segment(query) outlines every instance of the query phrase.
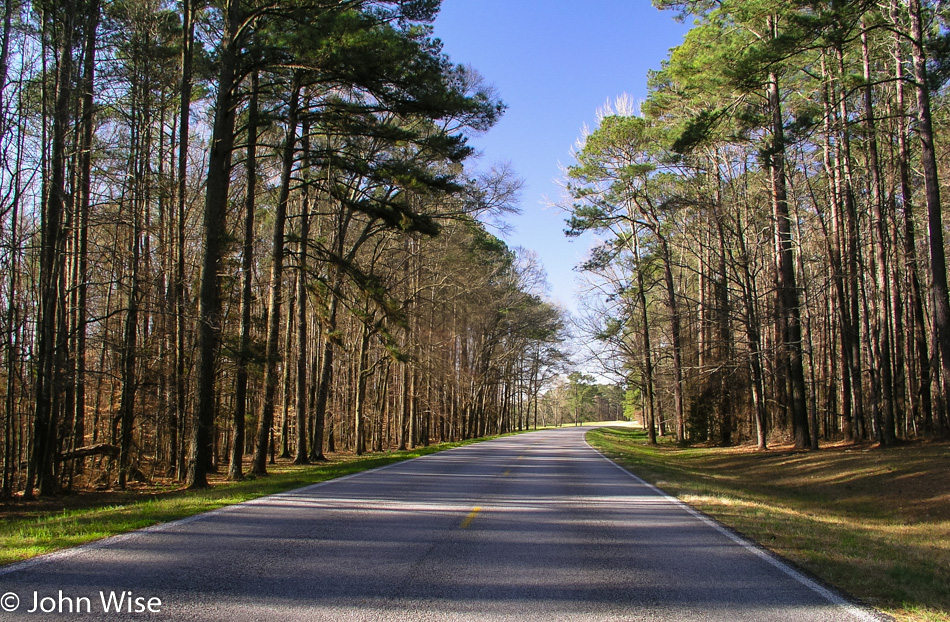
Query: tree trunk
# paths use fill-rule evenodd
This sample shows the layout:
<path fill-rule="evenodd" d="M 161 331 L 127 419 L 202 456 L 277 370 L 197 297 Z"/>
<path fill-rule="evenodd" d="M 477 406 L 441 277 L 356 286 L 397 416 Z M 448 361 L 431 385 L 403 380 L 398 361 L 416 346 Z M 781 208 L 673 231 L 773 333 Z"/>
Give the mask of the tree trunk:
<path fill-rule="evenodd" d="M 639 245 L 639 237 L 635 231 L 632 237 L 634 245 L 634 257 L 636 264 L 635 270 L 637 279 L 638 299 L 641 312 L 643 347 L 644 379 L 644 407 L 646 411 L 646 423 L 649 445 L 657 445 L 657 435 L 654 406 L 655 402 L 654 391 L 654 380 L 653 359 L 650 335 L 650 329 L 646 294 Z"/>
<path fill-rule="evenodd" d="M 58 405 L 55 401 L 55 382 L 59 372 L 56 367 L 61 286 L 65 249 L 65 237 L 63 227 L 66 204 L 66 139 L 69 125 L 72 75 L 73 36 L 75 31 L 76 6 L 73 1 L 67 0 L 52 7 L 52 18 L 58 23 L 57 59 L 54 90 L 53 129 L 49 175 L 40 223 L 41 231 L 39 277 L 39 312 L 36 328 L 37 342 L 35 354 L 36 365 L 35 408 L 32 449 L 27 471 L 27 479 L 24 496 L 31 499 L 37 482 L 41 496 L 54 494 L 56 485 L 53 471 L 57 442 L 57 421 Z"/>
<path fill-rule="evenodd" d="M 844 229 L 844 220 L 841 207 L 842 201 L 841 178 L 836 156 L 832 159 L 831 144 L 833 111 L 830 86 L 825 85 L 823 101 L 824 111 L 824 130 L 823 158 L 826 175 L 833 181 L 828 193 L 831 206 L 832 234 L 825 238 L 829 240 L 828 249 L 834 287 L 834 296 L 839 328 L 838 332 L 842 357 L 844 364 L 840 366 L 842 431 L 846 440 L 851 441 L 855 439 L 854 420 L 860 416 L 859 410 L 860 404 L 853 388 L 852 378 L 861 374 L 855 368 L 851 343 L 853 332 L 850 321 L 849 304 L 846 289 L 846 275 L 843 267 L 842 252 Z M 822 56 L 822 76 L 828 81 L 824 56 Z"/>
<path fill-rule="evenodd" d="M 317 376 L 319 380 L 314 408 L 314 440 L 311 455 L 314 460 L 324 460 L 323 447 L 324 432 L 327 418 L 327 407 L 333 375 L 334 341 L 336 331 L 338 302 L 336 292 L 331 288 L 326 321 L 326 333 L 323 345 L 323 352 L 320 362 L 320 368 Z M 332 423 L 331 426 L 331 437 L 328 441 L 328 450 L 335 451 L 335 447 L 329 443 L 332 443 Z M 335 286 L 342 285 L 342 276 L 338 275 L 335 280 Z"/>
<path fill-rule="evenodd" d="M 941 363 L 941 391 L 945 405 L 950 395 L 950 300 L 948 296 L 948 283 L 943 231 L 939 180 L 926 60 L 926 52 L 923 36 L 922 9 L 920 0 L 908 0 L 911 25 L 911 39 L 912 61 L 916 86 L 918 131 L 921 146 L 920 163 L 924 178 L 925 198 L 927 209 L 934 306 L 933 319 Z M 936 422 L 939 432 L 943 433 L 944 423 L 941 419 Z"/>
<path fill-rule="evenodd" d="M 140 164 L 148 147 L 137 131 L 132 130 L 137 142 L 130 164 L 133 179 L 130 205 L 132 222 L 131 243 L 131 270 L 121 354 L 122 366 L 120 409 L 121 432 L 120 439 L 119 470 L 117 484 L 120 489 L 124 489 L 129 471 L 137 385 L 136 378 L 136 364 L 140 294 L 140 271 L 142 224 L 142 211 L 145 201 L 144 192 L 140 184 L 149 182 L 143 180 L 145 166 Z M 133 108 L 133 123 L 137 122 L 135 113 Z"/>
<path fill-rule="evenodd" d="M 672 344 L 674 411 L 677 443 L 685 443 L 685 425 L 682 368 L 681 356 L 682 346 L 680 320 L 675 283 L 672 270 L 672 258 L 667 240 L 659 232 L 658 228 L 653 232 L 659 238 L 664 265 L 664 278 L 666 286 L 667 305 L 670 316 L 670 325 Z"/>
<path fill-rule="evenodd" d="M 719 402 L 718 407 L 721 419 L 720 434 L 720 443 L 725 447 L 733 444 L 733 391 L 728 370 L 733 358 L 733 336 L 730 323 L 730 306 L 726 264 L 725 233 L 719 208 L 721 199 L 717 196 L 714 216 L 718 243 L 716 250 L 716 265 L 717 273 L 713 282 L 716 305 L 716 318 L 718 361 L 720 367 L 719 380 Z"/>
<path fill-rule="evenodd" d="M 283 352 L 279 359 L 283 364 L 281 369 L 282 377 L 280 384 L 282 390 L 281 415 L 279 428 L 280 450 L 279 457 L 285 459 L 290 457 L 290 426 L 289 413 L 292 397 L 294 393 L 292 385 L 292 371 L 294 367 L 291 363 L 291 357 L 294 343 L 296 308 L 297 301 L 296 292 L 296 282 L 291 282 L 290 287 L 290 296 L 287 307 L 284 345 Z M 271 464 L 274 460 L 272 455 Z"/>
<path fill-rule="evenodd" d="M 20 206 L 21 184 L 20 177 L 16 176 L 13 182 L 13 195 L 10 207 L 10 252 L 6 316 L 5 365 L 6 372 L 4 414 L 4 456 L 1 495 L 4 499 L 13 495 L 13 479 L 19 463 L 19 452 L 16 452 L 16 432 L 14 428 L 14 416 L 16 400 L 15 394 L 16 364 L 20 358 L 21 342 L 21 333 L 17 323 L 18 310 L 21 242 L 19 238 L 20 234 Z M 9 46 L 9 25 L 12 8 L 12 0 L 7 0 L 4 19 L 4 45 Z M 19 134 L 17 143 L 16 164 L 22 162 L 23 144 L 23 135 Z M 0 133 L 0 141 L 6 138 L 6 127 Z M 0 80 L 6 81 L 6 69 L 0 75 Z"/>
<path fill-rule="evenodd" d="M 221 309 L 220 276 L 228 239 L 225 223 L 227 218 L 235 119 L 235 72 L 240 44 L 237 40 L 242 19 L 239 0 L 229 0 L 226 5 L 226 20 L 224 38 L 219 50 L 218 85 L 210 147 L 202 228 L 204 243 L 201 271 L 197 332 L 197 346 L 196 379 L 197 401 L 190 443 L 186 484 L 190 489 L 207 487 L 207 473 L 211 458 L 211 432 L 214 425 L 216 397 L 216 362 L 221 330 Z"/>
<path fill-rule="evenodd" d="M 368 349 L 370 334 L 369 326 L 364 322 L 360 322 L 360 338 L 357 356 L 355 403 L 354 411 L 355 415 L 355 421 L 354 434 L 356 455 L 362 455 L 365 451 L 365 404 L 366 380 L 369 374 L 368 365 Z"/>
<path fill-rule="evenodd" d="M 282 159 L 282 172 L 277 207 L 274 218 L 274 229 L 272 245 L 272 261 L 270 291 L 268 310 L 268 329 L 266 350 L 264 402 L 257 432 L 257 441 L 252 468 L 252 472 L 257 475 L 266 475 L 266 461 L 268 445 L 274 416 L 278 358 L 284 246 L 284 232 L 296 142 L 298 109 L 301 86 L 299 75 L 295 74 L 292 84 L 288 111 L 287 130 Z"/>
<path fill-rule="evenodd" d="M 248 370 L 251 354 L 251 312 L 253 289 L 253 276 L 257 175 L 258 101 L 259 79 L 256 71 L 250 76 L 250 97 L 248 105 L 248 117 L 246 159 L 245 165 L 247 178 L 246 183 L 244 234 L 241 269 L 242 277 L 240 347 L 236 371 L 235 404 L 233 415 L 231 456 L 229 468 L 229 478 L 233 480 L 243 479 L 243 459 L 245 444 L 245 427 L 247 407 Z"/>
<path fill-rule="evenodd" d="M 300 237 L 298 248 L 297 309 L 297 402 L 296 406 L 297 440 L 294 464 L 308 464 L 306 424 L 307 420 L 307 397 L 308 379 L 307 375 L 308 351 L 307 287 L 310 221 L 310 198 L 307 184 L 309 167 L 309 123 L 305 121 L 302 127 L 301 147 L 303 154 L 302 167 L 304 183 L 301 200 L 301 217 Z"/>
<path fill-rule="evenodd" d="M 76 447 L 84 445 L 85 427 L 85 392 L 88 289 L 88 243 L 89 211 L 91 203 L 91 169 L 94 122 L 93 117 L 94 99 L 93 95 L 97 28 L 99 20 L 99 0 L 93 0 L 90 4 L 86 32 L 82 93 L 82 136 L 80 150 L 79 192 L 77 209 L 78 229 L 76 292 L 75 359 L 76 363 L 74 395 L 75 408 L 74 421 L 74 442 Z M 82 461 L 78 460 L 73 467 L 82 471 Z"/>
<path fill-rule="evenodd" d="M 786 349 L 791 394 L 790 403 L 795 446 L 800 449 L 810 446 L 807 416 L 804 370 L 802 358 L 802 337 L 798 291 L 796 286 L 793 245 L 791 234 L 791 225 L 786 193 L 784 146 L 784 130 L 777 74 L 770 73 L 768 97 L 772 116 L 772 145 L 770 157 L 770 166 L 773 208 L 776 229 L 778 274 L 778 302 L 784 326 L 785 338 L 783 345 Z"/>
<path fill-rule="evenodd" d="M 920 408 L 925 434 L 933 434 L 933 413 L 930 358 L 924 317 L 922 289 L 919 276 L 913 201 L 913 191 L 910 180 L 910 155 L 907 140 L 907 125 L 905 103 L 902 44 L 902 36 L 896 32 L 894 48 L 898 158 L 903 217 L 903 258 L 908 286 L 909 319 L 911 326 L 906 343 L 908 361 L 917 362 L 916 374 L 908 374 L 908 392 L 914 404 L 913 412 Z M 892 20 L 897 21 L 898 3 L 894 0 L 891 5 Z"/>
<path fill-rule="evenodd" d="M 863 91 L 866 113 L 865 124 L 868 136 L 868 153 L 871 178 L 872 234 L 874 254 L 872 267 L 877 293 L 873 298 L 872 337 L 874 341 L 874 350 L 880 375 L 880 401 L 883 418 L 879 423 L 879 441 L 884 445 L 892 445 L 896 442 L 895 415 L 893 396 L 893 377 L 891 361 L 891 326 L 888 303 L 891 298 L 887 252 L 889 237 L 886 231 L 887 224 L 884 213 L 884 195 L 880 167 L 873 104 L 870 61 L 866 30 L 861 36 L 864 78 L 865 84 Z"/>

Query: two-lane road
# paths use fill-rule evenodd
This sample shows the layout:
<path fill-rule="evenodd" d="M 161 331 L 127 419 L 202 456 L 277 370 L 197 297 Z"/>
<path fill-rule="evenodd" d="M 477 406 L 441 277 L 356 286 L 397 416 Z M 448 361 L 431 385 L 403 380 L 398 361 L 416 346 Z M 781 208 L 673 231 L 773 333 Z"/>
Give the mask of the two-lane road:
<path fill-rule="evenodd" d="M 263 620 L 790 620 L 813 621 L 877 619 L 612 464 L 584 442 L 585 427 L 537 432 L 476 444 L 232 507 L 56 555 L 0 569 L 0 603 L 8 608 L 19 598 L 18 611 L 0 614 L 0 620 L 93 619 L 258 621 Z M 109 612 L 123 596 L 123 615 Z M 130 591 L 133 613 L 127 612 Z"/>

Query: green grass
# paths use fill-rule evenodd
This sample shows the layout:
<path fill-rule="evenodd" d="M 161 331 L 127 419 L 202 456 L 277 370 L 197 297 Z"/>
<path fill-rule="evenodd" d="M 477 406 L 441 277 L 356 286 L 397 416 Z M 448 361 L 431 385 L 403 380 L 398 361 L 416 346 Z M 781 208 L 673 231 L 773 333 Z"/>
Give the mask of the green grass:
<path fill-rule="evenodd" d="M 629 470 L 843 590 L 901 620 L 950 622 L 950 449 L 947 444 L 909 445 L 886 450 L 835 448 L 814 452 L 775 451 L 761 452 L 731 448 L 680 448 L 666 441 L 655 447 L 648 446 L 643 430 L 604 428 L 587 433 L 589 442 Z"/>
<path fill-rule="evenodd" d="M 31 510 L 29 505 L 13 506 L 0 515 L 0 565 L 9 563 L 161 523 L 183 518 L 222 507 L 379 467 L 487 439 L 482 438 L 417 448 L 412 450 L 345 458 L 338 461 L 301 466 L 283 465 L 271 467 L 269 475 L 236 482 L 223 482 L 202 490 L 150 490 L 148 494 L 124 495 L 122 502 L 108 505 L 49 511 L 43 506 L 37 510 Z M 67 505 L 77 500 L 65 498 Z"/>
<path fill-rule="evenodd" d="M 119 534 L 285 491 L 457 447 L 498 437 L 487 437 L 420 447 L 412 450 L 338 458 L 330 462 L 299 466 L 282 463 L 271 465 L 267 477 L 248 477 L 239 483 L 221 480 L 204 490 L 183 490 L 174 485 L 151 485 L 135 492 L 114 492 L 92 495 L 83 493 L 34 502 L 12 502 L 0 507 L 0 565 L 7 564 Z M 534 430 L 523 430 L 502 436 L 526 433 Z M 542 426 L 537 429 L 550 429 L 556 426 Z"/>

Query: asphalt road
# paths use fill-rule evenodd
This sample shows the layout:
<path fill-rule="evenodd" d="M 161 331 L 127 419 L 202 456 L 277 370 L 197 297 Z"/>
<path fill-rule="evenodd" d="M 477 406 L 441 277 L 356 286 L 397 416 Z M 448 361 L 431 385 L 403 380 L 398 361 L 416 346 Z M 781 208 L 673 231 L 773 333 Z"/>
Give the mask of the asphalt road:
<path fill-rule="evenodd" d="M 472 445 L 262 499 L 0 569 L 0 620 L 210 620 L 230 622 L 269 620 L 638 620 L 783 620 L 812 621 L 878 619 L 614 465 L 584 442 L 585 427 L 537 432 Z M 113 611 L 123 595 L 121 615 Z"/>

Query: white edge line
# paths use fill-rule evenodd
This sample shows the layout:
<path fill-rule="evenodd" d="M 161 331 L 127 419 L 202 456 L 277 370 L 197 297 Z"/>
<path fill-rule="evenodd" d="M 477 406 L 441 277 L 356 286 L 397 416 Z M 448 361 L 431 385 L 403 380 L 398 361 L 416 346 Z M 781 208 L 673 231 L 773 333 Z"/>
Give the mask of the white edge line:
<path fill-rule="evenodd" d="M 272 499 L 297 495 L 303 492 L 371 473 L 457 450 L 508 438 L 499 437 L 458 446 L 404 460 L 399 460 L 389 464 L 303 486 L 298 488 L 269 495 L 195 514 L 184 518 L 156 524 L 129 532 L 118 534 L 75 546 L 40 555 L 24 560 L 0 566 L 0 577 L 50 562 L 65 559 L 84 552 L 108 547 L 138 536 L 144 534 L 161 532 L 173 528 L 209 518 L 224 513 L 234 511 L 245 506 L 264 504 Z"/>
<path fill-rule="evenodd" d="M 80 545 L 36 556 L 22 561 L 0 566 L 0 577 L 32 568 L 39 565 L 69 558 L 87 551 L 110 547 L 143 534 L 156 533 L 205 519 L 228 512 L 235 511 L 245 506 L 265 504 L 271 500 L 297 495 L 303 492 L 353 478 L 444 453 L 479 445 L 499 439 L 488 439 L 484 441 L 475 442 L 404 460 L 399 460 L 389 464 L 303 486 L 298 488 L 269 495 L 199 513 L 184 518 L 156 524 L 128 532 L 107 537 Z"/>
<path fill-rule="evenodd" d="M 608 457 L 588 443 L 585 437 L 584 442 L 598 455 L 610 464 L 640 483 L 671 502 L 699 520 L 725 536 L 740 546 L 773 566 L 838 607 L 860 620 L 878 622 L 884 618 L 876 612 L 871 612 L 857 605 L 807 576 L 773 553 L 766 550 L 756 543 L 737 534 L 710 517 L 692 507 L 683 501 L 665 492 L 641 478 Z"/>
<path fill-rule="evenodd" d="M 453 451 L 501 439 L 496 438 L 466 444 L 413 458 L 398 461 L 385 465 L 303 486 L 298 488 L 269 495 L 195 514 L 184 518 L 156 524 L 128 532 L 107 537 L 80 545 L 40 555 L 21 561 L 0 566 L 0 577 L 28 569 L 34 566 L 68 558 L 86 551 L 106 548 L 142 534 L 155 533 L 239 509 L 244 506 L 263 504 L 272 499 L 297 495 L 302 492 L 415 461 Z"/>
<path fill-rule="evenodd" d="M 385 465 L 303 486 L 295 489 L 261 497 L 203 512 L 183 518 L 156 524 L 128 532 L 107 537 L 87 543 L 41 555 L 0 567 L 0 577 L 32 568 L 39 565 L 69 558 L 87 551 L 109 547 L 144 534 L 156 533 L 202 520 L 248 506 L 265 504 L 271 500 L 296 495 L 302 492 L 357 477 L 369 473 L 376 472 L 442 452 L 433 453 L 406 460 L 402 460 Z M 443 451 L 461 448 L 455 447 Z"/>

